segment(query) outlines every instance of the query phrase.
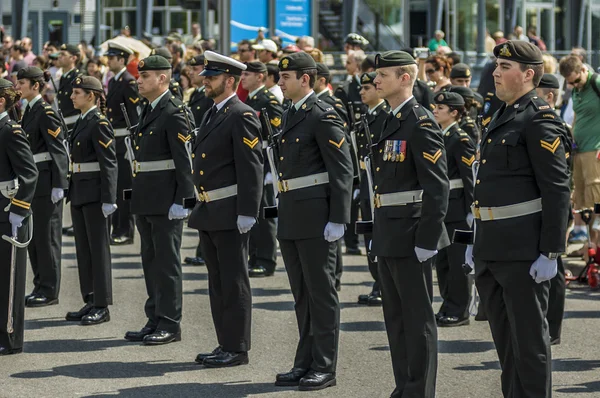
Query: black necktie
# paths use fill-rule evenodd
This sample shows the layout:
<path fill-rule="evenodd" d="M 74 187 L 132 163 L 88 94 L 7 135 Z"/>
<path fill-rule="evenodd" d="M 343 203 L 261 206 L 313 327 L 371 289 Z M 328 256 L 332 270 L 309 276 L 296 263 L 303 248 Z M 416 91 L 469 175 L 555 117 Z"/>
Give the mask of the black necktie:
<path fill-rule="evenodd" d="M 25 111 L 23 115 L 22 120 L 26 120 L 26 118 L 31 108 L 29 103 L 26 107 Z"/>
<path fill-rule="evenodd" d="M 210 110 L 209 113 L 208 118 L 207 116 L 206 123 L 208 124 L 213 117 L 217 114 L 218 110 L 217 106 L 215 105 L 213 105 Z"/>

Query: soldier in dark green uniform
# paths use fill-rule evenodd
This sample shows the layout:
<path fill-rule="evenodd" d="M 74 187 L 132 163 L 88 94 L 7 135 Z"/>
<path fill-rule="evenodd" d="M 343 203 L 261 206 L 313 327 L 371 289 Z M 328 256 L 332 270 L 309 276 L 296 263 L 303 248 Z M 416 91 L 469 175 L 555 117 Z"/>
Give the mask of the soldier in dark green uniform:
<path fill-rule="evenodd" d="M 473 222 L 473 217 L 469 208 L 473 202 L 473 177 L 472 166 L 475 161 L 475 144 L 466 132 L 461 130 L 458 123 L 465 111 L 464 100 L 459 94 L 451 92 L 441 92 L 435 96 L 436 108 L 433 112 L 436 120 L 441 127 L 445 146 L 450 189 L 448 210 L 444 221 L 448 235 L 452 236 L 455 230 L 469 230 Z M 436 258 L 436 268 L 439 289 L 443 302 L 436 316 L 438 326 L 445 327 L 469 325 L 470 286 L 468 277 L 463 270 L 464 256 L 464 244 L 454 243 L 441 250 Z"/>
<path fill-rule="evenodd" d="M 27 297 L 26 305 L 30 307 L 39 307 L 58 303 L 61 275 L 62 222 L 64 190 L 68 188 L 67 178 L 69 163 L 67 151 L 63 142 L 66 137 L 59 118 L 51 106 L 44 101 L 40 94 L 51 74 L 36 67 L 20 69 L 17 75 L 17 88 L 28 102 L 21 124 L 29 140 L 39 174 L 34 198 L 32 203 L 33 219 L 33 228 L 37 231 L 28 247 L 29 256 L 33 272 L 33 280 L 34 288 L 32 294 Z"/>
<path fill-rule="evenodd" d="M 570 200 L 569 182 L 564 143 L 565 131 L 561 122 L 547 103 L 536 95 L 535 89 L 543 75 L 542 54 L 538 47 L 528 42 L 520 41 L 508 41 L 494 48 L 497 64 L 494 74 L 496 95 L 505 103 L 494 116 L 482 138 L 480 153 L 481 161 L 475 183 L 473 212 L 476 220 L 474 248 L 468 247 L 465 260 L 472 264 L 471 251 L 475 260 L 476 284 L 487 314 L 502 370 L 502 390 L 505 397 L 550 397 L 552 393 L 550 341 L 546 316 L 550 280 L 557 274 L 557 258 L 565 249 L 567 218 Z"/>
<path fill-rule="evenodd" d="M 472 76 L 471 69 L 469 65 L 462 63 L 458 63 L 452 66 L 450 73 L 450 81 L 453 86 L 459 86 L 468 88 L 471 86 Z M 478 114 L 481 112 L 483 105 L 483 97 L 477 92 L 473 92 L 474 105 L 468 112 L 469 117 L 474 120 L 477 119 Z"/>
<path fill-rule="evenodd" d="M 275 206 L 275 193 L 273 185 L 273 177 L 265 152 L 263 188 L 260 215 L 257 225 L 250 231 L 249 248 L 249 277 L 273 276 L 275 270 L 277 257 L 276 224 L 275 218 L 263 218 L 263 208 Z M 277 134 L 281 127 L 281 119 L 283 110 L 276 98 L 265 86 L 267 71 L 266 65 L 258 61 L 246 63 L 247 69 L 242 72 L 241 83 L 242 87 L 249 92 L 246 103 L 260 115 L 261 109 L 266 108 L 273 133 Z M 264 148 L 268 143 L 267 126 L 262 126 Z"/>
<path fill-rule="evenodd" d="M 169 89 L 173 96 L 177 97 L 181 101 L 183 98 L 183 93 L 181 88 L 178 82 L 176 82 L 172 77 L 169 83 Z M 158 55 L 163 57 L 168 60 L 171 65 L 172 61 L 172 53 L 165 47 L 160 47 L 152 50 L 150 55 Z"/>
<path fill-rule="evenodd" d="M 165 344 L 181 340 L 180 324 L 182 315 L 182 277 L 180 255 L 183 221 L 190 212 L 183 207 L 184 199 L 194 196 L 192 176 L 191 157 L 188 151 L 192 138 L 184 113 L 187 109 L 168 89 L 171 78 L 171 66 L 165 58 L 157 55 L 152 55 L 139 63 L 138 91 L 149 103 L 142 112 L 131 149 L 135 160 L 135 174 L 132 187 L 131 210 L 136 216 L 136 225 L 140 234 L 142 263 L 148 296 L 145 305 L 145 312 L 148 319 L 142 330 L 126 332 L 125 338 L 130 341 L 142 341 L 147 345 Z"/>
<path fill-rule="evenodd" d="M 375 145 L 375 212 L 372 251 L 378 258 L 379 271 L 383 300 L 384 317 L 389 341 L 396 386 L 391 397 L 412 396 L 426 398 L 434 398 L 437 364 L 437 328 L 431 303 L 433 296 L 432 273 L 433 256 L 450 243 L 443 223 L 448 203 L 449 186 L 444 145 L 440 129 L 429 111 L 417 103 L 412 94 L 417 72 L 416 62 L 410 54 L 400 51 L 390 51 L 376 56 L 377 76 L 374 81 L 381 97 L 386 99 L 393 110 L 387 118 L 380 136 Z"/>
<path fill-rule="evenodd" d="M 78 311 L 66 313 L 66 321 L 79 321 L 83 325 L 93 325 L 110 321 L 108 306 L 112 304 L 112 277 L 109 232 L 107 218 L 116 210 L 117 182 L 117 169 L 116 148 L 112 126 L 105 116 L 106 106 L 102 84 L 95 77 L 81 76 L 74 80 L 71 98 L 75 107 L 82 113 L 69 137 L 72 175 L 70 181 L 67 200 L 71 202 L 71 207 L 81 294 L 85 305 Z"/>
<path fill-rule="evenodd" d="M 25 133 L 16 122 L 10 119 L 8 112 L 20 98 L 10 81 L 0 78 L 0 208 L 9 210 L 0 212 L 0 234 L 15 238 L 20 242 L 28 241 L 30 233 L 31 224 L 28 219 L 31 214 L 31 205 L 35 192 L 38 173 L 30 146 Z M 27 250 L 14 248 L 4 238 L 0 240 L 0 356 L 21 353 L 23 348 L 24 326 L 24 302 L 26 278 Z M 11 282 L 11 258 L 13 249 L 15 254 L 14 265 L 14 278 Z M 10 294 L 11 283 L 14 288 L 12 298 Z"/>
<path fill-rule="evenodd" d="M 57 65 L 62 68 L 63 72 L 59 82 L 58 93 L 56 94 L 57 102 L 65 122 L 70 131 L 77 120 L 78 120 L 80 112 L 74 107 L 70 97 L 72 93 L 72 84 L 75 79 L 81 72 L 76 67 L 80 54 L 79 46 L 68 44 L 63 44 L 60 48 L 60 52 Z M 64 133 L 68 136 L 68 131 Z"/>
<path fill-rule="evenodd" d="M 194 182 L 198 191 L 198 201 L 190 217 L 189 226 L 199 230 L 201 244 L 209 275 L 209 291 L 212 316 L 219 346 L 210 353 L 200 353 L 195 360 L 207 367 L 225 367 L 243 365 L 249 363 L 248 352 L 251 347 L 251 323 L 252 297 L 248 275 L 248 248 L 249 232 L 257 221 L 263 188 L 263 162 L 260 121 L 254 110 L 239 99 L 236 94 L 240 76 L 247 65 L 225 56 L 207 50 L 205 54 L 206 65 L 204 71 L 206 92 L 215 102 L 199 129 L 200 133 L 194 143 Z"/>
<path fill-rule="evenodd" d="M 124 139 L 131 134 L 127 127 L 124 115 L 119 104 L 125 104 L 129 119 L 132 126 L 138 124 L 138 108 L 140 100 L 135 79 L 126 69 L 127 62 L 133 51 L 118 43 L 109 41 L 107 55 L 109 68 L 115 75 L 108 81 L 107 108 L 107 117 L 113 127 L 116 143 L 116 150 L 118 165 L 117 209 L 111 217 L 112 228 L 111 237 L 111 244 L 118 245 L 133 244 L 135 230 L 134 218 L 130 210 L 130 202 L 125 200 L 122 194 L 123 190 L 130 190 L 132 185 L 132 171 L 126 154 L 127 150 Z"/>
<path fill-rule="evenodd" d="M 308 53 L 300 52 L 283 57 L 279 62 L 280 74 L 279 84 L 285 96 L 292 100 L 292 106 L 284 113 L 283 129 L 279 145 L 279 209 L 278 238 L 295 302 L 295 308 L 300 336 L 293 367 L 289 372 L 276 375 L 276 386 L 298 386 L 302 390 L 316 390 L 335 385 L 339 326 L 339 303 L 335 285 L 335 258 L 337 250 L 337 242 L 344 234 L 345 225 L 350 222 L 350 207 L 353 172 L 349 144 L 346 138 L 343 124 L 333 107 L 317 98 L 312 88 L 317 74 L 316 64 Z"/>
<path fill-rule="evenodd" d="M 474 143 L 479 143 L 481 137 L 481 133 L 475 119 L 470 116 L 474 113 L 477 114 L 476 105 L 474 98 L 474 92 L 470 88 L 462 86 L 451 86 L 448 91 L 459 94 L 463 98 L 465 105 L 465 111 L 459 122 L 460 129 L 467 133 Z"/>
<path fill-rule="evenodd" d="M 390 111 L 390 108 L 386 101 L 381 98 L 374 83 L 376 72 L 364 73 L 361 77 L 361 83 L 362 87 L 360 92 L 362 102 L 368 107 L 366 117 L 371 135 L 371 142 L 373 143 L 378 141 L 383 128 L 383 125 Z M 361 179 L 359 198 L 362 221 L 372 221 L 372 209 L 373 203 L 369 196 L 369 191 L 367 173 L 364 158 L 370 154 L 370 150 L 365 130 L 363 125 L 357 135 L 357 144 L 358 156 L 360 161 Z M 372 256 L 370 248 L 372 239 L 372 234 L 364 234 L 365 246 L 367 250 L 367 257 L 369 270 L 374 280 L 370 294 L 361 294 L 358 298 L 358 303 L 373 306 L 382 306 L 381 291 L 378 270 L 378 266 L 374 256 Z"/>

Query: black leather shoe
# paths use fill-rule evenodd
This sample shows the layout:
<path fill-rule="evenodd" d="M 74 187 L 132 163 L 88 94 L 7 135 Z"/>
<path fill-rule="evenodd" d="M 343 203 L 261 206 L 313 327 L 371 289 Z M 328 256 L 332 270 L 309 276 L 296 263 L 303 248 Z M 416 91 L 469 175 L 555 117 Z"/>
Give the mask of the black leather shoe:
<path fill-rule="evenodd" d="M 249 362 L 248 356 L 247 352 L 230 352 L 222 351 L 217 355 L 206 358 L 203 362 L 203 366 L 210 368 L 215 368 L 230 367 L 248 364 Z"/>
<path fill-rule="evenodd" d="M 382 306 L 382 301 L 381 293 L 377 291 L 370 293 L 368 300 L 368 306 Z"/>
<path fill-rule="evenodd" d="M 275 273 L 272 271 L 268 271 L 265 267 L 261 266 L 257 266 L 255 267 L 251 267 L 249 270 L 249 277 L 266 277 L 271 276 Z"/>
<path fill-rule="evenodd" d="M 275 386 L 298 386 L 301 380 L 311 369 L 297 368 L 293 368 L 288 372 L 284 373 L 280 373 L 276 375 L 276 379 Z"/>
<path fill-rule="evenodd" d="M 200 266 L 205 265 L 205 260 L 201 257 L 185 257 L 184 262 L 184 263 L 189 265 Z"/>
<path fill-rule="evenodd" d="M 81 321 L 81 325 L 87 326 L 90 325 L 95 325 L 106 322 L 110 321 L 110 313 L 108 308 L 100 308 L 94 307 L 88 314 L 82 317 Z"/>
<path fill-rule="evenodd" d="M 155 330 L 154 328 L 147 327 L 143 327 L 140 331 L 130 331 L 126 332 L 124 338 L 129 341 L 136 342 L 141 342 L 143 341 L 145 336 L 152 334 L 156 331 Z"/>
<path fill-rule="evenodd" d="M 31 293 L 25 296 L 25 302 L 26 302 L 32 297 L 36 295 L 37 293 L 36 291 L 32 291 Z"/>
<path fill-rule="evenodd" d="M 113 236 L 115 237 L 111 237 L 110 244 L 113 245 L 129 245 L 134 243 L 134 239 L 132 237 L 122 236 Z"/>
<path fill-rule="evenodd" d="M 348 255 L 362 255 L 360 248 L 356 247 L 358 248 L 346 248 L 346 250 L 345 254 Z"/>
<path fill-rule="evenodd" d="M 300 380 L 299 385 L 299 391 L 312 391 L 319 390 L 336 385 L 336 378 L 335 373 L 324 373 L 311 370 Z"/>
<path fill-rule="evenodd" d="M 478 312 L 474 319 L 476 320 L 474 321 L 486 321 L 488 320 L 487 316 L 483 313 L 482 312 Z"/>
<path fill-rule="evenodd" d="M 26 306 L 29 307 L 41 307 L 58 304 L 59 302 L 58 298 L 49 298 L 40 293 L 36 293 L 32 295 L 26 301 Z"/>
<path fill-rule="evenodd" d="M 93 308 L 93 304 L 87 303 L 78 311 L 74 312 L 68 312 L 65 317 L 67 321 L 81 321 L 83 316 L 84 316 L 91 312 Z"/>
<path fill-rule="evenodd" d="M 435 314 L 436 323 L 440 318 L 441 318 L 445 316 L 445 313 L 439 312 Z"/>
<path fill-rule="evenodd" d="M 163 331 L 156 330 L 154 333 L 146 335 L 143 339 L 143 345 L 157 345 L 168 344 L 168 343 L 181 341 L 181 332 L 174 333 Z"/>
<path fill-rule="evenodd" d="M 368 305 L 370 294 L 362 294 L 358 296 L 358 304 L 367 305 Z"/>
<path fill-rule="evenodd" d="M 15 348 L 11 349 L 0 346 L 0 356 L 17 354 L 22 353 L 22 348 Z"/>
<path fill-rule="evenodd" d="M 464 318 L 462 318 L 455 316 L 450 316 L 446 315 L 437 319 L 437 325 L 440 327 L 454 327 L 458 326 L 469 325 L 470 321 L 468 317 Z"/>
<path fill-rule="evenodd" d="M 223 352 L 222 347 L 218 346 L 210 353 L 199 353 L 194 361 L 202 365 L 204 360 L 210 357 L 216 356 Z"/>

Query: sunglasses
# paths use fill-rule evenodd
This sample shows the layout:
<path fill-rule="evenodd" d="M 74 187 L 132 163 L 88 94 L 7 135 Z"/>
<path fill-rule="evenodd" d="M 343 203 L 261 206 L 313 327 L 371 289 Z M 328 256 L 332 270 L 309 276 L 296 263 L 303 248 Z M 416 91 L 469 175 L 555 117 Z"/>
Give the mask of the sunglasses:
<path fill-rule="evenodd" d="M 238 49 L 238 52 L 241 53 L 247 52 L 251 50 L 247 49 Z"/>
<path fill-rule="evenodd" d="M 432 74 L 436 72 L 436 70 L 434 69 L 427 69 L 425 70 L 426 74 Z"/>
<path fill-rule="evenodd" d="M 571 85 L 575 85 L 580 83 L 582 79 L 580 76 L 579 78 L 578 78 L 571 82 L 567 81 L 567 83 Z"/>

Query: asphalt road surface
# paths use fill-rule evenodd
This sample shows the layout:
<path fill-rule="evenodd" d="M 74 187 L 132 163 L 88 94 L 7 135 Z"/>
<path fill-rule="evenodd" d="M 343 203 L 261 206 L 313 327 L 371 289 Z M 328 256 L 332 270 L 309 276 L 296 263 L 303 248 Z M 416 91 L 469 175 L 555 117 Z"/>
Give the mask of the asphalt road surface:
<path fill-rule="evenodd" d="M 145 322 L 143 307 L 146 295 L 139 255 L 139 236 L 134 245 L 113 248 L 113 275 L 114 305 L 110 308 L 112 321 L 98 326 L 81 326 L 63 320 L 67 311 L 77 310 L 81 307 L 73 239 L 65 237 L 63 255 L 63 280 L 59 305 L 27 310 L 24 354 L 0 358 L 0 397 L 231 397 L 389 397 L 394 387 L 389 350 L 381 309 L 355 305 L 358 294 L 367 293 L 371 284 L 365 256 L 344 256 L 345 267 L 340 298 L 342 312 L 336 387 L 313 393 L 299 392 L 294 388 L 280 388 L 273 385 L 275 374 L 291 368 L 298 336 L 291 292 L 281 259 L 274 277 L 251 280 L 253 296 L 252 345 L 249 365 L 225 369 L 205 369 L 193 361 L 197 353 L 211 350 L 217 345 L 210 313 L 206 267 L 184 266 L 184 313 L 182 325 L 183 341 L 162 346 L 150 347 L 124 341 L 125 331 L 141 329 Z M 553 388 L 555 397 L 600 397 L 600 344 L 598 339 L 600 328 L 600 292 L 581 287 L 569 289 L 561 345 L 553 347 Z M 501 397 L 499 365 L 487 323 L 472 321 L 470 326 L 439 329 L 439 359 L 437 385 L 437 398 Z M 195 231 L 186 230 L 181 256 L 193 255 L 197 240 Z M 434 303 L 436 310 L 440 303 L 439 294 Z"/>

